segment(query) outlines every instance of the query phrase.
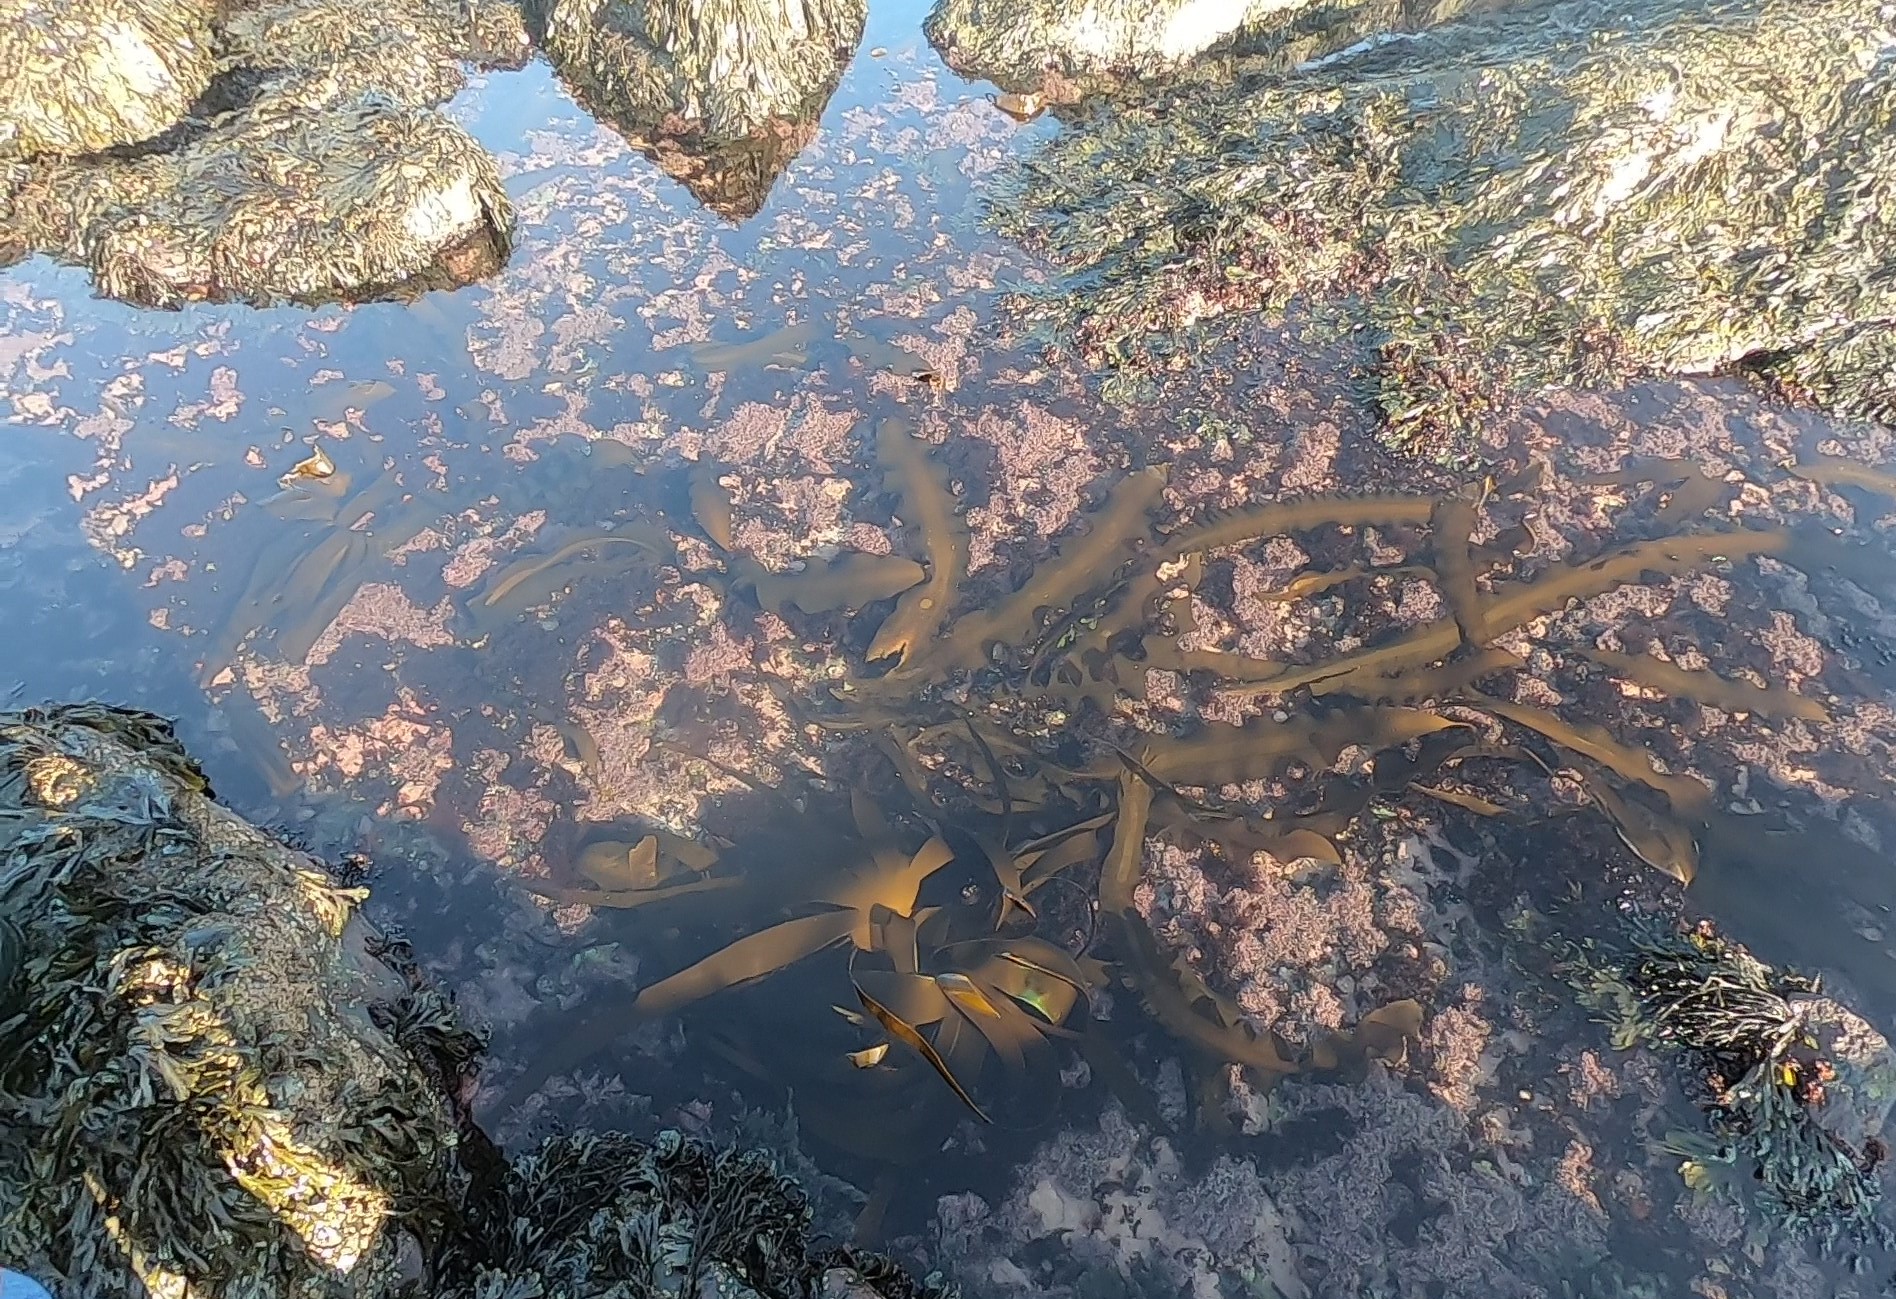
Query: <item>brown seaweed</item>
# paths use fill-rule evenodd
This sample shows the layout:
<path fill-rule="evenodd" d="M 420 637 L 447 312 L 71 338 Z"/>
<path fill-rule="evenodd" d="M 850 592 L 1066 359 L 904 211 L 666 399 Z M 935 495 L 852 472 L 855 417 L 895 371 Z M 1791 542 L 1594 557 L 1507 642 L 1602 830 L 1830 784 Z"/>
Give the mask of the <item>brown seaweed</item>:
<path fill-rule="evenodd" d="M 1816 454 L 1802 456 L 1786 467 L 1791 474 L 1826 487 L 1855 486 L 1887 497 L 1896 498 L 1896 474 L 1885 468 L 1874 467 L 1841 457 Z"/>
<path fill-rule="evenodd" d="M 1691 831 L 1678 821 L 1655 812 L 1637 800 L 1623 794 L 1598 773 L 1581 768 L 1582 780 L 1591 799 L 1612 825 L 1626 847 L 1643 862 L 1685 885 L 1690 885 L 1698 870 L 1698 849 Z"/>
<path fill-rule="evenodd" d="M 1582 480 L 1585 484 L 1600 486 L 1635 486 L 1650 483 L 1665 499 L 1653 519 L 1663 527 L 1681 528 L 1701 520 L 1706 513 L 1727 503 L 1730 493 L 1725 483 L 1707 474 L 1697 465 L 1678 460 L 1648 460 L 1635 462 L 1616 471 L 1592 475 Z"/>
<path fill-rule="evenodd" d="M 316 643 L 354 597 L 369 574 L 370 539 L 358 532 L 337 532 L 324 547 L 324 561 L 305 583 L 301 565 L 286 593 L 297 601 L 273 621 L 276 628 L 274 643 L 277 653 L 290 664 L 303 664 Z M 303 594 L 327 565 L 333 550 L 334 567 L 312 596 Z"/>
<path fill-rule="evenodd" d="M 1349 582 L 1371 578 L 1434 575 L 1434 570 L 1426 566 L 1413 564 L 1385 567 L 1355 565 L 1333 570 L 1312 570 L 1301 573 L 1277 591 L 1261 594 L 1258 599 L 1271 603 L 1286 603 L 1314 596 Z"/>
<path fill-rule="evenodd" d="M 1489 641 L 1537 617 L 1560 610 L 1570 600 L 1587 598 L 1654 575 L 1667 576 L 1685 572 L 1710 559 L 1776 554 L 1789 548 L 1790 536 L 1783 531 L 1743 529 L 1672 537 L 1630 544 L 1588 561 L 1574 561 L 1559 565 L 1536 581 L 1508 586 L 1482 602 L 1481 637 Z M 1452 617 L 1425 624 L 1386 644 L 1286 672 L 1270 680 L 1239 687 L 1238 694 L 1278 694 L 1307 686 L 1319 694 L 1373 688 L 1374 680 L 1431 663 L 1451 655 L 1460 640 L 1460 631 Z"/>
<path fill-rule="evenodd" d="M 1526 666 L 1525 660 L 1510 651 L 1489 647 L 1427 668 L 1415 668 L 1390 676 L 1369 680 L 1355 679 L 1346 693 L 1369 702 L 1416 704 L 1428 701 L 1451 701 L 1462 695 L 1477 681 L 1500 672 L 1520 670 Z"/>
<path fill-rule="evenodd" d="M 877 445 L 879 459 L 896 482 L 905 521 L 920 528 L 928 564 L 927 581 L 907 591 L 877 632 L 865 655 L 870 662 L 894 656 L 900 669 L 931 643 L 953 604 L 967 565 L 968 533 L 955 511 L 955 499 L 945 472 L 935 464 L 907 421 L 888 417 L 878 426 Z"/>
<path fill-rule="evenodd" d="M 931 838 L 912 854 L 890 854 L 879 837 L 869 845 L 872 860 L 844 869 L 836 878 L 819 883 L 811 891 L 811 901 L 834 909 L 780 923 L 747 935 L 696 963 L 643 989 L 634 1004 L 638 1014 L 665 1014 L 718 991 L 762 977 L 828 947 L 848 940 L 859 950 L 873 950 L 875 914 L 883 910 L 904 917 L 912 913 L 922 881 L 952 860 L 952 852 L 939 837 Z"/>
<path fill-rule="evenodd" d="M 577 863 L 579 873 L 602 890 L 632 890 L 654 888 L 660 883 L 657 836 L 648 835 L 636 843 L 607 840 L 594 841 L 580 851 Z"/>
<path fill-rule="evenodd" d="M 1729 679 L 1709 670 L 1690 670 L 1648 654 L 1624 654 L 1581 645 L 1575 652 L 1616 674 L 1642 685 L 1730 712 L 1820 722 L 1831 720 L 1823 704 L 1784 688 L 1755 685 L 1747 681 Z"/>
<path fill-rule="evenodd" d="M 733 543 L 733 503 L 729 492 L 719 480 L 722 468 L 713 462 L 701 460 L 689 472 L 689 496 L 692 515 L 709 539 L 721 550 L 729 551 Z"/>
<path fill-rule="evenodd" d="M 483 617 L 527 607 L 519 598 L 522 588 L 532 579 L 548 573 L 585 555 L 598 554 L 621 547 L 628 548 L 635 558 L 656 562 L 664 558 L 670 548 L 655 529 L 627 527 L 619 529 L 586 532 L 572 538 L 545 555 L 523 557 L 505 566 L 494 575 L 469 605 L 469 611 Z"/>
<path fill-rule="evenodd" d="M 286 798 L 302 787 L 303 780 L 296 772 L 275 729 L 265 716 L 260 705 L 247 689 L 240 685 L 226 694 L 217 707 L 224 719 L 228 735 L 244 759 L 255 766 L 276 798 Z"/>
<path fill-rule="evenodd" d="M 889 1034 L 922 1056 L 972 1112 L 984 1123 L 993 1122 L 958 1080 L 949 1066 L 933 1045 L 914 1027 L 908 1024 L 878 1002 L 868 993 L 857 987 L 857 995 L 863 1006 Z"/>
<path fill-rule="evenodd" d="M 1127 769 L 1121 773 L 1118 783 L 1117 812 L 1113 839 L 1102 867 L 1098 886 L 1100 910 L 1106 913 L 1129 911 L 1135 907 L 1134 890 L 1143 871 L 1145 841 L 1153 795 L 1152 787 L 1139 775 Z"/>
<path fill-rule="evenodd" d="M 1164 489 L 1165 476 L 1154 468 L 1128 476 L 1116 485 L 1103 507 L 1088 519 L 1088 531 L 1057 546 L 1055 556 L 1039 566 L 1023 586 L 989 610 L 975 610 L 962 617 L 929 654 L 930 667 L 974 667 L 988 661 L 988 647 L 994 643 L 1018 643 L 1030 634 L 1036 613 L 1043 609 L 1062 610 L 1137 553 L 1139 545 L 1152 537 L 1148 513 Z"/>
<path fill-rule="evenodd" d="M 843 609 L 854 609 L 897 596 L 923 582 L 927 575 L 921 564 L 902 556 L 846 551 L 828 559 L 807 559 L 802 570 L 792 573 L 773 573 L 754 566 L 741 571 L 741 579 L 751 587 L 760 606 L 780 614 L 793 607 L 808 615 Z"/>
<path fill-rule="evenodd" d="M 1270 777 L 1290 761 L 1302 761 L 1319 768 L 1330 765 L 1345 746 L 1364 745 L 1373 748 L 1388 748 L 1460 723 L 1423 710 L 1351 706 L 1317 717 L 1302 717 L 1280 722 L 1269 717 L 1255 718 L 1240 726 L 1215 724 L 1187 737 L 1161 736 L 1144 741 L 1135 754 L 1143 767 L 1164 782 L 1207 787 Z"/>
<path fill-rule="evenodd" d="M 1260 1036 L 1224 1000 L 1210 996 L 1201 982 L 1189 988 L 1181 983 L 1178 972 L 1166 962 L 1154 935 L 1136 910 L 1119 910 L 1103 914 L 1123 959 L 1125 971 L 1153 1018 L 1168 1032 L 1217 1059 L 1256 1069 L 1267 1076 L 1297 1073 L 1297 1064 L 1283 1055 L 1267 1037 Z"/>
<path fill-rule="evenodd" d="M 801 367 L 809 362 L 808 345 L 819 336 L 813 322 L 800 322 L 733 342 L 704 342 L 687 345 L 685 350 L 693 367 L 703 372 L 712 373 L 744 368 L 783 367 Z"/>
<path fill-rule="evenodd" d="M 631 910 L 695 895 L 728 890 L 743 882 L 735 876 L 717 876 L 690 880 L 647 888 L 627 889 L 572 888 L 542 884 L 536 881 L 524 881 L 521 886 L 530 893 L 562 905 L 580 905 L 598 908 Z"/>
<path fill-rule="evenodd" d="M 1477 582 L 1471 543 L 1478 512 L 1475 503 L 1459 495 L 1449 495 L 1436 504 L 1431 515 L 1431 551 L 1433 564 L 1464 648 L 1470 652 L 1484 647 L 1486 636 L 1484 611 Z"/>
<path fill-rule="evenodd" d="M 1666 795 L 1675 812 L 1688 816 L 1701 814 L 1711 806 L 1711 790 L 1695 779 L 1658 772 L 1646 751 L 1623 743 L 1595 723 L 1571 722 L 1543 709 L 1482 697 L 1478 705 L 1485 710 L 1537 732 L 1560 745 L 1600 764 L 1623 778 L 1639 783 Z"/>
<path fill-rule="evenodd" d="M 1321 496 L 1244 508 L 1217 515 L 1169 534 L 1163 541 L 1163 553 L 1174 558 L 1274 535 L 1324 526 L 1350 526 L 1427 524 L 1436 505 L 1432 497 L 1389 495 L 1357 497 Z"/>

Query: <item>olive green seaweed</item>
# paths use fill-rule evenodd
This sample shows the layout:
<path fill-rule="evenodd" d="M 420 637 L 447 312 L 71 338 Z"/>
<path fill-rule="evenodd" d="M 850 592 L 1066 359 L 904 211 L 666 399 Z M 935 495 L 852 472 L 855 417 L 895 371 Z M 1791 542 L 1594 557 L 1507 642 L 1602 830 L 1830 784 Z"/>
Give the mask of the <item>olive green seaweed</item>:
<path fill-rule="evenodd" d="M 1623 7 L 1571 0 L 1453 21 L 1399 41 L 1373 42 L 1292 73 L 1273 62 L 1190 78 L 1099 110 L 1083 129 L 1062 133 L 1020 164 L 992 196 L 994 225 L 1072 274 L 1014 300 L 1017 308 L 1117 368 L 1112 390 L 1126 397 L 1174 360 L 1202 350 L 1254 312 L 1281 319 L 1292 306 L 1323 335 L 1370 339 L 1372 383 L 1392 446 L 1450 451 L 1465 447 L 1464 431 L 1503 398 L 1556 386 L 1605 384 L 1643 373 L 1706 373 L 1745 362 L 1842 413 L 1896 418 L 1896 281 L 1887 264 L 1896 224 L 1896 72 L 1881 0 L 1663 0 Z"/>
<path fill-rule="evenodd" d="M 0 715 L 0 916 L 23 938 L 16 978 L 0 1028 L 0 1257 L 45 1279 L 64 1297 L 188 1294 L 223 1299 L 328 1298 L 344 1277 L 358 1296 L 386 1295 L 394 1277 L 396 1218 L 432 1221 L 454 1193 L 456 1124 L 432 1073 L 403 1044 L 410 1031 L 466 1060 L 479 1046 L 372 954 L 377 937 L 356 914 L 362 893 L 337 887 L 313 863 L 212 802 L 203 775 L 156 716 L 85 704 Z M 385 1020 L 361 1012 L 385 1006 Z"/>

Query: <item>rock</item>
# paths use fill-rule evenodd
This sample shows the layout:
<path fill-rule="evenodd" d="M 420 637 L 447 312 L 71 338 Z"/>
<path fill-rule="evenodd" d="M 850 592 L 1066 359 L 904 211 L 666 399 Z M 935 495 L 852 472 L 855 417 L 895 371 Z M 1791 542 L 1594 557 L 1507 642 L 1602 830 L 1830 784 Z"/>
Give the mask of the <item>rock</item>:
<path fill-rule="evenodd" d="M 90 267 L 101 293 L 137 303 L 171 309 L 191 301 L 239 300 L 258 305 L 368 299 L 415 286 L 442 287 L 469 282 L 503 263 L 511 245 L 513 213 L 492 158 L 460 127 L 435 111 L 398 104 L 376 91 L 355 92 L 331 78 L 313 76 L 273 82 L 248 108 L 225 116 L 175 152 L 99 164 L 77 163 L 42 170 L 19 201 L 36 225 L 35 244 Z"/>
<path fill-rule="evenodd" d="M 376 91 L 404 105 L 425 106 L 443 102 L 464 85 L 461 59 L 504 64 L 523 60 L 530 49 L 519 8 L 502 0 L 487 0 L 471 5 L 455 0 L 276 0 L 237 10 L 219 28 L 230 58 L 253 70 L 327 75 L 354 94 Z"/>
<path fill-rule="evenodd" d="M 861 37 L 866 19 L 865 0 L 715 0 L 691 5 L 682 0 L 549 0 L 543 41 L 551 61 L 586 109 L 613 127 L 709 207 L 735 221 L 759 211 L 775 179 L 814 135 L 817 120 Z"/>
<path fill-rule="evenodd" d="M 1574 0 L 1447 22 L 1402 41 L 1366 42 L 1296 73 L 1238 58 L 1233 76 L 1187 78 L 1052 140 L 995 189 L 995 224 L 1073 275 L 1016 303 L 1095 359 L 1111 358 L 1122 393 L 1257 316 L 1280 322 L 1293 301 L 1318 336 L 1376 340 L 1366 363 L 1391 449 L 1435 455 L 1465 451 L 1489 411 L 1550 388 L 1602 386 L 1644 374 L 1760 369 L 1838 412 L 1896 418 L 1896 294 L 1884 267 L 1896 197 L 1896 65 L 1880 0 L 1666 0 L 1631 10 Z"/>
<path fill-rule="evenodd" d="M 389 1294 L 398 1255 L 397 1214 L 439 1199 L 453 1187 L 457 1124 L 438 1085 L 438 1064 L 411 1052 L 409 1032 L 380 1026 L 447 1023 L 445 1002 L 422 1008 L 406 979 L 379 959 L 385 945 L 356 911 L 363 894 L 338 887 L 304 854 L 291 850 L 214 802 L 202 774 L 158 718 L 125 710 L 88 705 L 0 714 L 0 914 L 25 937 L 18 981 L 0 1029 L 0 1081 L 10 1119 L 0 1127 L 0 1255 L 66 1295 L 186 1295 L 209 1299 L 330 1299 L 343 1291 L 363 1299 Z M 477 1042 L 448 1033 L 471 1054 Z"/>
<path fill-rule="evenodd" d="M 608 102 L 614 122 L 722 143 L 750 136 L 777 120 L 804 120 L 828 98 L 850 53 L 860 40 L 866 17 L 865 0 L 550 0 L 543 43 L 557 68 L 591 82 Z"/>
<path fill-rule="evenodd" d="M 1146 76 L 1176 68 L 1211 50 L 1231 46 L 1269 14 L 1303 6 L 1279 0 L 1085 0 L 939 0 L 923 25 L 928 39 L 956 71 L 1016 90 L 1040 90 L 1049 86 L 1048 73 L 1056 74 L 1056 82 L 1106 76 Z"/>
<path fill-rule="evenodd" d="M 210 0 L 0 0 L 0 158 L 76 155 L 147 141 L 172 127 L 210 83 L 212 70 Z"/>
<path fill-rule="evenodd" d="M 1129 78 L 1145 78 L 1173 72 L 1208 54 L 1243 54 L 1247 66 L 1286 69 L 1382 34 L 1418 31 L 1472 11 L 1497 7 L 1498 0 L 1158 0 L 1088 0 L 1078 4 L 1052 0 L 938 0 L 923 27 L 928 38 L 957 72 L 1058 101 Z"/>

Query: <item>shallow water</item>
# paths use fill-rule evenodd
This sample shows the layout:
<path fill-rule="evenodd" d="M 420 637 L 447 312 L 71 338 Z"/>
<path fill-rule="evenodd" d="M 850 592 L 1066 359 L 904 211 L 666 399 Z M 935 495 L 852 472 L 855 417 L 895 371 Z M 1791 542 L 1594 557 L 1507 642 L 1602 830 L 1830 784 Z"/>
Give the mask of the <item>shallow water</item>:
<path fill-rule="evenodd" d="M 860 617 L 764 613 L 729 589 L 697 495 L 711 478 L 731 497 L 730 550 L 778 571 L 841 548 L 922 556 L 914 509 L 877 465 L 877 421 L 913 419 L 970 529 L 972 607 L 995 603 L 1135 469 L 1172 467 L 1160 521 L 1334 490 L 1445 493 L 1454 483 L 1379 455 L 1340 375 L 1262 331 L 1247 352 L 1202 358 L 1207 387 L 1148 410 L 1097 405 L 1082 374 L 1000 341 L 996 296 L 1014 278 L 1042 273 L 980 227 L 983 182 L 1060 124 L 1016 122 L 944 67 L 919 35 L 920 5 L 881 4 L 820 125 L 755 218 L 732 226 L 574 104 L 545 64 L 480 76 L 452 109 L 500 159 L 522 222 L 512 262 L 488 284 L 402 302 L 313 311 L 207 307 L 157 314 L 90 298 L 81 274 L 36 260 L 0 276 L 0 376 L 11 411 L 0 447 L 0 614 L 15 631 L 7 669 L 25 700 L 102 697 L 172 715 L 230 803 L 330 856 L 367 853 L 379 901 L 497 1039 L 486 1113 L 517 1140 L 548 1121 L 681 1122 L 733 1137 L 790 1107 L 816 1169 L 888 1195 L 881 1228 L 936 1261 L 967 1260 L 1001 1294 L 1008 1251 L 1106 1261 L 1139 1292 L 1169 1293 L 1148 1255 L 1192 1250 L 1288 1285 L 1263 1236 L 1293 1244 L 1313 1294 L 1348 1293 L 1339 1259 L 1368 1243 L 1439 1293 L 1529 1293 L 1506 1260 L 1577 1237 L 1688 1282 L 1744 1236 L 1742 1222 L 1693 1198 L 1648 1139 L 1695 1119 L 1677 1084 L 1515 968 L 1502 922 L 1558 903 L 1675 905 L 1677 889 L 1633 855 L 1573 779 L 1523 790 L 1517 816 L 1493 823 L 1402 787 L 1374 791 L 1335 871 L 1227 863 L 1183 841 L 1153 849 L 1141 903 L 1161 937 L 1254 1018 L 1318 1035 L 1410 994 L 1424 997 L 1430 1022 L 1394 1084 L 1292 1083 L 1204 1106 L 1187 1091 L 1229 1082 L 1141 1028 L 1131 991 L 1110 989 L 1112 1043 L 1187 1136 L 1140 1148 L 1078 1065 L 982 1129 L 926 1074 L 852 1114 L 811 1095 L 846 1038 L 828 985 L 740 990 L 691 1025 L 646 1024 L 512 1112 L 507 1089 L 596 1008 L 624 1001 L 703 935 L 528 897 L 511 880 L 575 882 L 573 863 L 596 840 L 659 829 L 724 837 L 752 877 L 807 856 L 848 816 L 836 786 L 902 796 L 868 739 L 801 725 L 780 692 L 807 703 L 862 663 L 885 604 Z M 1822 967 L 1877 1025 L 1896 1009 L 1879 833 L 1896 724 L 1881 647 L 1894 624 L 1875 593 L 1740 560 L 1551 608 L 1515 641 L 1545 703 L 1720 783 L 1722 806 L 1689 898 L 1769 959 Z M 1793 479 L 1777 466 L 1820 451 L 1885 461 L 1888 432 L 1835 425 L 1711 382 L 1651 384 L 1615 397 L 1558 396 L 1494 423 L 1496 461 L 1551 466 L 1545 486 L 1483 499 L 1490 540 L 1522 527 L 1494 581 L 1672 530 L 1645 487 L 1584 480 L 1656 456 L 1729 475 L 1740 520 L 1808 520 L 1876 539 L 1892 501 Z M 1319 525 L 1214 557 L 1182 605 L 1199 648 L 1308 663 L 1450 615 L 1432 580 L 1395 570 L 1433 559 L 1422 527 L 1331 528 Z M 1573 647 L 1640 652 L 1651 635 L 1675 655 L 1829 702 L 1829 721 L 1778 721 L 1696 706 L 1579 666 Z M 1256 713 L 1176 673 L 1144 670 L 1114 738 Z M 1101 733 L 1095 722 L 980 684 L 952 702 L 1037 732 L 1042 758 Z M 657 522 L 679 539 L 676 560 L 655 566 L 614 545 L 540 572 L 507 567 L 603 527 Z M 315 448 L 333 462 L 342 511 L 264 504 Z M 1292 1224 L 1235 1245 L 1193 1214 L 1262 1214 L 1263 1192 L 1231 1160 L 1252 1160 Z M 1834 1283 L 1777 1243 L 1750 1262 L 1751 1294 Z M 1269 597 L 1304 571 L 1356 562 L 1391 570 L 1365 583 L 1280 604 Z M 1057 895 L 1037 922 L 1051 941 L 1083 947 L 1097 918 Z M 1290 806 L 1323 776 L 1295 766 L 1240 796 Z M 979 1218 L 968 1191 L 1038 1218 L 1040 1235 Z M 951 755 L 932 774 L 986 795 L 973 757 Z M 973 834 L 993 826 L 963 796 L 935 810 Z M 490 617 L 469 612 L 509 572 L 519 583 Z M 841 1224 L 858 1201 L 836 1185 L 824 1207 Z M 888 1120 L 929 1087 L 918 1127 Z M 1028 829 L 1057 829 L 1055 811 L 1022 807 Z"/>

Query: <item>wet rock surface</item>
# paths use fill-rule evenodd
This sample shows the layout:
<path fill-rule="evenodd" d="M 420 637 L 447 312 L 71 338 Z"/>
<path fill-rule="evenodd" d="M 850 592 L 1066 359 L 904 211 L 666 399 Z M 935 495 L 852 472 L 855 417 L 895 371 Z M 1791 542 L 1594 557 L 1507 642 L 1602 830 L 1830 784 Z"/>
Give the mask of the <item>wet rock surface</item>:
<path fill-rule="evenodd" d="M 1023 294 L 1018 305 L 1114 372 L 1108 386 L 1127 397 L 1213 340 L 1263 319 L 1329 339 L 1354 338 L 1391 447 L 1465 455 L 1479 416 L 1548 387 L 1618 382 L 1639 374 L 1757 369 L 1845 414 L 1890 418 L 1889 305 L 1872 265 L 1896 170 L 1882 126 L 1895 113 L 1885 19 L 1874 0 L 1841 0 L 1818 7 L 1776 0 L 1660 5 L 1612 18 L 1590 4 L 1527 5 L 1444 24 L 1400 40 L 1369 41 L 1304 70 L 1238 62 L 1105 108 L 1087 130 L 1068 133 L 1011 177 L 996 208 L 1000 226 L 1080 278 Z M 1761 65 L 1752 53 L 1766 46 L 1784 57 Z"/>
<path fill-rule="evenodd" d="M 9 0 L 0 6 L 0 159 L 85 154 L 145 142 L 175 126 L 209 84 L 214 70 L 213 5 L 211 0 L 109 0 L 71 5 L 32 0 Z"/>
<path fill-rule="evenodd" d="M 352 0 L 288 0 L 220 10 L 193 10 L 202 29 L 191 36 L 161 31 L 170 59 L 195 57 L 202 75 L 175 96 L 168 116 L 129 140 L 152 142 L 138 156 L 98 156 L 105 146 L 128 142 L 106 117 L 70 153 L 90 156 L 45 163 L 22 173 L 10 205 L 22 244 L 88 267 L 102 293 L 143 305 L 173 309 L 194 301 L 323 302 L 469 282 L 503 263 L 511 245 L 513 214 L 493 161 L 465 131 L 431 108 L 461 88 L 463 59 L 518 60 L 528 51 L 519 11 L 499 0 L 470 7 L 444 0 L 406 0 L 389 6 Z M 109 34 L 118 20 L 109 7 L 79 6 L 61 9 L 67 45 L 83 48 L 77 29 Z M 73 82 L 106 93 L 109 76 Z M 221 59 L 217 85 L 208 79 L 212 51 Z M 137 102 L 130 94 L 112 93 L 111 103 Z"/>
<path fill-rule="evenodd" d="M 544 45 L 554 65 L 592 112 L 620 132 L 710 207 L 730 219 L 743 220 L 758 212 L 782 168 L 810 141 L 818 116 L 862 37 L 868 9 L 864 0 L 719 0 L 707 5 L 665 0 L 552 0 L 545 6 Z"/>

